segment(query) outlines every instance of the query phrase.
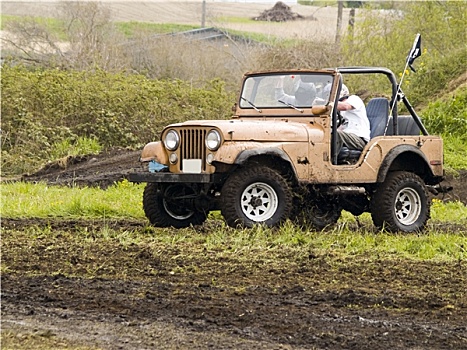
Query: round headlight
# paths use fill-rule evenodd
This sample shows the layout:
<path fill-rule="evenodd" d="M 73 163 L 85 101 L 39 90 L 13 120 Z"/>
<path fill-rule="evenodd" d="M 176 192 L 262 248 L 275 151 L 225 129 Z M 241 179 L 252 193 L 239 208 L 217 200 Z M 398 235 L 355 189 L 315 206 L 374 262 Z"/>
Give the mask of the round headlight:
<path fill-rule="evenodd" d="M 179 145 L 180 141 L 180 138 L 178 133 L 174 130 L 170 130 L 166 135 L 164 140 L 164 144 L 165 146 L 168 150 L 173 151 L 177 149 Z"/>
<path fill-rule="evenodd" d="M 210 130 L 206 136 L 205 143 L 207 148 L 212 151 L 215 151 L 220 147 L 221 143 L 221 137 L 218 131 L 214 130 Z"/>

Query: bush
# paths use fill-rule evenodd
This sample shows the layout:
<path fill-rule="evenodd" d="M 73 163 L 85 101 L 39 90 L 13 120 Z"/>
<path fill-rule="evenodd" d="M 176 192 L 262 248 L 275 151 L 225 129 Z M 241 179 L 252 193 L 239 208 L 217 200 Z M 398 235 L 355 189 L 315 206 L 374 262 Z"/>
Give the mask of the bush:
<path fill-rule="evenodd" d="M 135 147 L 158 138 L 163 127 L 170 123 L 179 122 L 190 119 L 224 119 L 230 116 L 234 99 L 233 95 L 225 90 L 224 83 L 219 80 L 213 80 L 204 88 L 194 88 L 190 83 L 177 80 L 151 80 L 139 75 L 115 74 L 102 71 L 82 72 L 45 69 L 31 70 L 19 66 L 13 67 L 4 64 L 2 68 L 1 90 L 2 126 L 2 173 L 13 174 L 32 170 L 51 157 L 52 145 L 57 145 L 66 140 L 77 140 L 81 137 L 92 139 L 105 148 L 116 146 L 123 147 Z"/>
<path fill-rule="evenodd" d="M 422 118 L 424 123 L 428 130 L 432 133 L 447 135 L 457 136 L 467 142 L 467 86 L 462 86 L 453 93 L 448 96 L 429 104 L 427 108 L 422 113 Z"/>
<path fill-rule="evenodd" d="M 354 28 L 342 41 L 342 53 L 345 58 L 345 65 L 382 66 L 388 67 L 396 74 L 402 75 L 406 59 L 416 34 L 420 32 L 422 39 L 422 56 L 415 61 L 416 75 L 407 70 L 402 87 L 404 91 L 413 105 L 425 105 L 432 101 L 434 96 L 439 96 L 445 92 L 445 88 L 451 80 L 458 78 L 465 70 L 467 59 L 465 55 L 465 46 L 461 38 L 465 37 L 465 7 L 463 3 L 454 1 L 436 2 L 432 1 L 418 2 L 399 2 L 399 10 L 381 11 L 377 17 L 373 11 L 358 11 L 359 17 Z M 376 87 L 368 86 L 367 82 L 362 82 L 362 87 L 369 89 L 377 89 Z"/>

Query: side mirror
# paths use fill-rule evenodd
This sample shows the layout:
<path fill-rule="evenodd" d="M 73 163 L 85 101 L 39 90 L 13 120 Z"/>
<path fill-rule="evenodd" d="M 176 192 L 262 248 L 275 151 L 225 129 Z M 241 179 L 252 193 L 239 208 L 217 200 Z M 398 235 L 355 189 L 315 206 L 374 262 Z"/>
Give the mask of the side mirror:
<path fill-rule="evenodd" d="M 314 105 L 316 106 L 312 106 L 312 111 L 311 109 L 312 114 L 316 115 L 320 115 L 327 114 L 330 110 L 330 106 L 328 105 Z"/>

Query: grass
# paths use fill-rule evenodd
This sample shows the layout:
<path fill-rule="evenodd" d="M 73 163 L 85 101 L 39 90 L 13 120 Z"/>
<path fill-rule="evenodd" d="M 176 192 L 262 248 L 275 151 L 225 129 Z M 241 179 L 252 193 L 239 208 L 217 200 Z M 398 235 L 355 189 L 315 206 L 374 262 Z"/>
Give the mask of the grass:
<path fill-rule="evenodd" d="M 132 21 L 128 22 L 116 22 L 114 23 L 117 29 L 127 37 L 131 37 L 139 32 L 143 32 L 151 34 L 160 34 L 178 32 L 199 28 L 201 26 L 177 24 L 149 23 L 141 22 Z M 35 17 L 28 17 L 49 30 L 53 34 L 62 40 L 66 40 L 66 35 L 64 30 L 65 26 L 64 21 L 56 18 Z M 1 15 L 0 30 L 5 30 L 10 23 L 22 20 L 24 20 L 24 16 Z"/>
<path fill-rule="evenodd" d="M 260 226 L 251 229 L 235 230 L 226 226 L 219 212 L 212 212 L 202 229 L 190 228 L 177 230 L 155 228 L 149 225 L 135 231 L 116 231 L 105 224 L 97 227 L 82 228 L 80 239 L 99 237 L 119 241 L 125 245 L 143 241 L 161 243 L 171 246 L 182 244 L 201 244 L 204 248 L 216 250 L 221 249 L 231 252 L 260 251 L 277 251 L 285 248 L 295 250 L 299 253 L 312 251 L 319 254 L 333 253 L 345 256 L 378 256 L 420 259 L 460 260 L 467 259 L 467 229 L 457 229 L 449 233 L 445 232 L 448 223 L 455 223 L 457 227 L 467 227 L 467 207 L 460 202 L 444 203 L 435 199 L 432 204 L 432 216 L 425 234 L 391 234 L 377 231 L 373 226 L 370 215 L 366 213 L 357 218 L 345 211 L 337 225 L 323 232 L 305 231 L 289 222 L 277 229 L 271 229 Z M 97 188 L 73 188 L 49 186 L 43 183 L 35 184 L 20 182 L 1 185 L 1 209 L 2 217 L 7 218 L 84 219 L 103 219 L 110 223 L 114 220 L 139 220 L 147 222 L 142 209 L 142 194 L 144 186 L 122 181 L 105 190 Z M 48 234 L 44 228 L 31 228 L 33 236 Z"/>
<path fill-rule="evenodd" d="M 44 183 L 34 184 L 22 182 L 1 185 L 2 200 L 0 205 L 2 217 L 22 218 L 27 217 L 45 218 L 49 217 L 82 218 L 143 218 L 144 214 L 142 210 L 142 197 L 143 185 L 134 185 L 126 180 L 104 190 L 97 188 L 87 188 L 49 187 Z"/>
<path fill-rule="evenodd" d="M 130 21 L 128 22 L 114 22 L 115 27 L 127 38 L 131 38 L 140 33 L 152 35 L 182 32 L 201 28 L 201 25 L 189 25 L 169 23 L 154 23 Z M 45 27 L 53 34 L 62 40 L 66 40 L 66 35 L 64 31 L 64 22 L 60 19 L 37 17 L 30 18 Z M 232 35 L 248 38 L 251 40 L 268 43 L 274 42 L 270 35 L 230 30 L 228 32 Z M 235 17 L 219 17 L 216 21 L 220 27 L 228 23 L 258 23 L 258 21 L 254 21 L 250 19 Z M 8 24 L 23 19 L 23 16 L 1 15 L 0 29 L 5 30 Z"/>
<path fill-rule="evenodd" d="M 1 335 L 2 350 L 24 349 L 33 350 L 65 349 L 70 350 L 97 350 L 97 347 L 83 346 L 72 344 L 72 342 L 58 336 L 49 330 L 42 330 L 26 331 L 21 328 L 17 330 L 2 330 Z M 73 343 L 77 343 L 74 340 Z"/>
<path fill-rule="evenodd" d="M 200 28 L 200 26 L 190 25 L 177 24 L 165 23 L 155 23 L 139 22 L 132 21 L 128 22 L 116 22 L 115 24 L 119 31 L 123 33 L 127 37 L 133 37 L 137 33 L 143 32 L 153 34 L 158 34 L 173 33 L 187 31 Z"/>
<path fill-rule="evenodd" d="M 467 144 L 465 136 L 451 135 L 443 135 L 444 155 L 444 160 L 446 167 L 446 171 L 452 173 L 456 174 L 458 170 L 467 169 Z"/>

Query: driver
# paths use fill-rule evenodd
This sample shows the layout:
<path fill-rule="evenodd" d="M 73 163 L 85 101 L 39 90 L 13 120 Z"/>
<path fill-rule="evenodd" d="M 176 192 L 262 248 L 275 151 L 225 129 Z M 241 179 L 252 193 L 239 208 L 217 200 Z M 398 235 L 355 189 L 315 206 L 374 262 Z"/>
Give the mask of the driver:
<path fill-rule="evenodd" d="M 306 83 L 301 80 L 299 82 L 296 86 L 294 95 L 289 95 L 285 93 L 283 88 L 284 82 L 284 78 L 283 76 L 278 79 L 276 84 L 275 93 L 275 99 L 283 103 L 288 104 L 295 106 L 311 106 L 316 97 L 316 86 L 312 83 Z"/>
<path fill-rule="evenodd" d="M 355 95 L 350 95 L 349 90 L 343 83 L 337 108 L 341 113 L 344 120 L 337 130 L 337 150 L 339 151 L 344 146 L 354 150 L 363 150 L 363 149 L 370 139 L 370 124 L 367 115 L 365 105 L 361 98 Z"/>

